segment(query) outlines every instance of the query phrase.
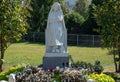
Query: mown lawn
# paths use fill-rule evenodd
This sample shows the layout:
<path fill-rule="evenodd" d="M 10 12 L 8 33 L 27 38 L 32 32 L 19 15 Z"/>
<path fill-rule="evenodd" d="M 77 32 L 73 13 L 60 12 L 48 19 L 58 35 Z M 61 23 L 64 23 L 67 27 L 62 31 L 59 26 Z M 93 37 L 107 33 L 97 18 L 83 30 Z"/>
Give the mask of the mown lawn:
<path fill-rule="evenodd" d="M 27 64 L 34 65 L 34 66 L 42 64 L 42 59 L 44 55 L 45 51 L 45 45 L 39 44 L 35 43 L 37 44 L 24 42 L 22 43 L 15 43 L 10 46 L 7 50 L 5 54 L 5 62 L 3 66 L 4 69 L 6 69 L 12 66 L 24 63 Z M 113 69 L 114 63 L 113 65 L 113 60 L 112 55 L 108 55 L 108 50 L 106 49 L 102 49 L 98 47 L 99 48 L 95 47 L 97 48 L 84 47 L 68 46 L 68 51 L 69 53 L 72 57 L 75 62 L 79 60 L 80 61 L 82 61 L 89 62 L 93 64 L 95 60 L 99 60 L 101 61 L 101 65 L 103 65 L 107 70 L 112 69 Z"/>

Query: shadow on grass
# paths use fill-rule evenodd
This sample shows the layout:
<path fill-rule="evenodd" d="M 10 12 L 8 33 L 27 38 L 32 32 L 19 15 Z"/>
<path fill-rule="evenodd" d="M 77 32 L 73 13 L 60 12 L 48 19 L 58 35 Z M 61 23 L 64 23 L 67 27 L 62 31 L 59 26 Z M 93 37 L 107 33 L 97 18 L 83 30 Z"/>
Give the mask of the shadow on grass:
<path fill-rule="evenodd" d="M 21 43 L 32 44 L 38 44 L 45 45 L 45 43 L 38 42 L 28 41 L 19 41 L 15 42 L 12 43 Z"/>

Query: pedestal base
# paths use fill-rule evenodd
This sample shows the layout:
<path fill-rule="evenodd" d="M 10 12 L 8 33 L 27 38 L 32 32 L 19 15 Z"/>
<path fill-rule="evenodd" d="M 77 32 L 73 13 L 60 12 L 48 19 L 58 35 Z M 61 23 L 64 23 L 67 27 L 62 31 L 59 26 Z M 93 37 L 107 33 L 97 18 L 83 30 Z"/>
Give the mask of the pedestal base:
<path fill-rule="evenodd" d="M 69 56 L 68 55 L 64 56 L 60 56 L 58 53 L 59 56 L 58 57 L 56 56 L 44 56 L 43 59 L 43 69 L 45 70 L 50 69 L 48 68 L 55 69 L 57 65 L 58 66 L 61 68 L 68 67 L 69 65 Z"/>

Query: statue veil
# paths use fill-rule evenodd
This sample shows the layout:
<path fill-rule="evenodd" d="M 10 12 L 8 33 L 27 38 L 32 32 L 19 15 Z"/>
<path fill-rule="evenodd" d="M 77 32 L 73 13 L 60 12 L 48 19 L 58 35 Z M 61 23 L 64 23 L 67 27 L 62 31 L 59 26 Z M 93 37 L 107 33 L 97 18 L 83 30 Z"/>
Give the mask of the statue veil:
<path fill-rule="evenodd" d="M 56 49 L 59 53 L 58 49 L 59 50 L 62 49 L 60 52 L 63 51 L 63 52 L 67 52 L 67 33 L 64 20 L 64 17 L 60 4 L 57 2 L 52 5 L 54 6 L 52 6 L 48 16 L 47 26 L 46 31 L 46 52 L 56 52 Z"/>

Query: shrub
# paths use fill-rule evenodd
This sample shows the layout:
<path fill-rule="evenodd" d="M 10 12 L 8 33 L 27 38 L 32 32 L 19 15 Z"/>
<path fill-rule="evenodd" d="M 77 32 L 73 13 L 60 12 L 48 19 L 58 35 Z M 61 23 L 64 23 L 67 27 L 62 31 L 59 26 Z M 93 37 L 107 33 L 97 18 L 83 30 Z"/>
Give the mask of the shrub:
<path fill-rule="evenodd" d="M 113 79 L 117 82 L 120 82 L 120 74 L 118 73 L 108 72 L 104 72 L 105 74 L 111 76 L 113 78 L 115 78 Z"/>
<path fill-rule="evenodd" d="M 92 79 L 96 81 L 94 82 L 115 82 L 113 78 L 105 74 L 101 73 L 102 74 L 98 74 L 92 73 L 94 74 L 90 74 L 88 77 L 88 79 Z"/>
<path fill-rule="evenodd" d="M 72 68 L 68 68 L 66 69 L 65 69 L 61 75 L 61 82 L 66 81 L 70 80 L 68 81 L 72 82 L 74 81 L 75 82 L 86 82 L 86 78 L 88 74 L 86 69 L 78 69 Z"/>
<path fill-rule="evenodd" d="M 61 82 L 61 76 L 58 74 L 56 75 L 52 78 L 52 82 L 56 81 L 57 82 Z"/>
<path fill-rule="evenodd" d="M 89 63 L 87 63 L 83 61 L 79 62 L 81 61 L 77 61 L 75 64 L 75 67 L 80 68 L 84 68 L 85 69 L 94 67 L 93 66 L 93 65 Z"/>
<path fill-rule="evenodd" d="M 0 80 L 8 80 L 7 75 L 9 75 L 14 72 L 18 71 L 22 71 L 23 69 L 26 65 L 24 64 L 20 65 L 18 65 L 10 68 L 9 70 L 5 72 L 1 72 L 0 75 Z"/>
<path fill-rule="evenodd" d="M 103 71 L 103 67 L 100 65 L 100 61 L 98 60 L 96 60 L 94 66 L 93 65 L 94 72 L 99 74 Z"/>
<path fill-rule="evenodd" d="M 35 66 L 28 66 L 20 72 L 16 72 L 15 75 L 16 73 L 16 82 L 48 82 L 46 81 L 50 82 L 51 80 L 51 75 L 52 77 L 51 72 L 52 71 L 46 71 L 42 70 L 42 68 Z"/>

